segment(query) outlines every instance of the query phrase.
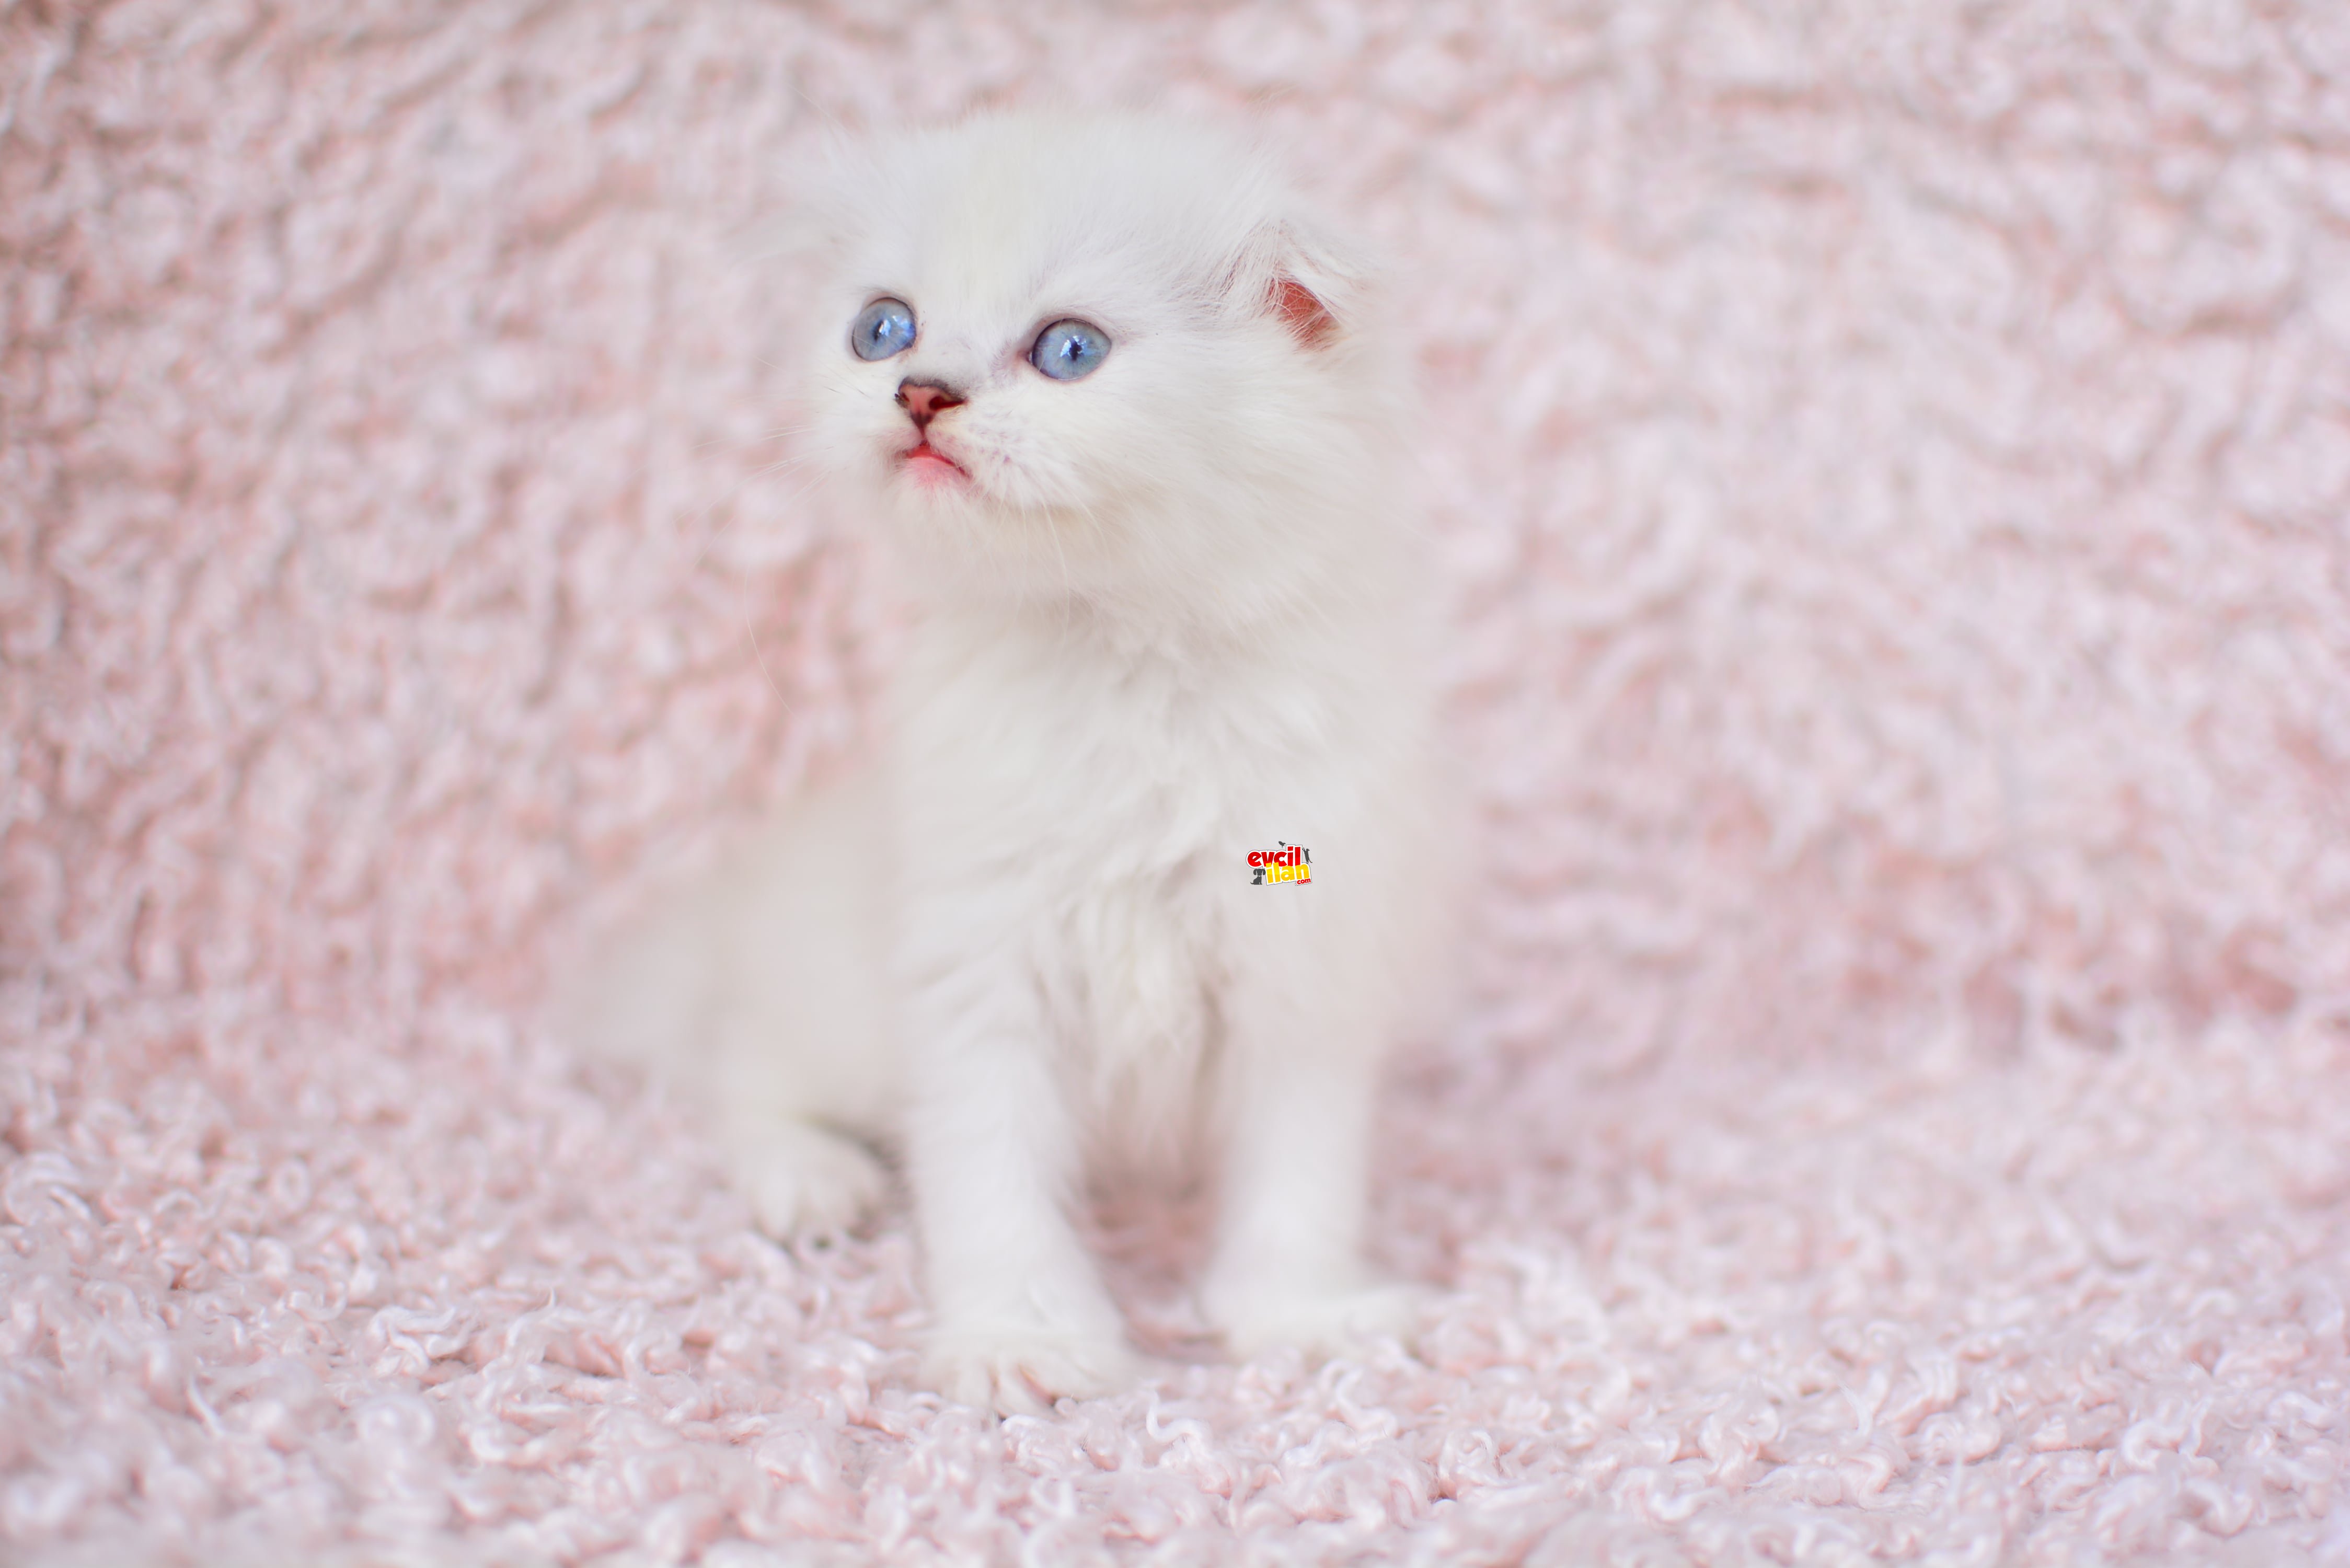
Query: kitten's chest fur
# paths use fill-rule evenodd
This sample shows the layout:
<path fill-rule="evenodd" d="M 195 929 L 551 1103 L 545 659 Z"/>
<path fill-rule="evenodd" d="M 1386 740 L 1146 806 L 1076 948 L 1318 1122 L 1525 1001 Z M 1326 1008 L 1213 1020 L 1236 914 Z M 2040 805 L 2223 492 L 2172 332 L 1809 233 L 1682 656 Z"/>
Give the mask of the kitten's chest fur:
<path fill-rule="evenodd" d="M 1055 1035 L 1051 1044 L 1101 1161 L 1155 1171 L 1180 1170 L 1214 1110 L 1223 993 L 1237 929 L 1232 899 L 1251 895 L 1247 853 L 1306 833 L 1305 812 L 1335 797 L 1328 780 L 1346 762 L 1343 692 L 1316 681 L 1304 649 L 1275 641 L 1239 649 L 1160 646 L 1077 621 L 969 628 L 951 623 L 920 637 L 906 673 L 898 768 L 908 847 L 907 898 L 962 899 L 988 921 L 1034 978 Z"/>

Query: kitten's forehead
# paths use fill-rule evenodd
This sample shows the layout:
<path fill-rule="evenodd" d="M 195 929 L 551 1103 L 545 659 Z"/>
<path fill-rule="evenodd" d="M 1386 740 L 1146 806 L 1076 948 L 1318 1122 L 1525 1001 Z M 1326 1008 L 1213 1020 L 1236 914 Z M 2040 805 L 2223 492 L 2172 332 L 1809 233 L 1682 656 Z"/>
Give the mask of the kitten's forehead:
<path fill-rule="evenodd" d="M 861 210 L 866 224 L 860 265 L 887 271 L 925 292 L 933 309 L 953 303 L 1017 309 L 1041 293 L 1177 292 L 1212 282 L 1263 216 L 1268 193 L 1255 158 L 1210 131 L 1151 121 L 1071 120 L 1041 116 L 1006 116 L 899 140 L 885 148 Z"/>

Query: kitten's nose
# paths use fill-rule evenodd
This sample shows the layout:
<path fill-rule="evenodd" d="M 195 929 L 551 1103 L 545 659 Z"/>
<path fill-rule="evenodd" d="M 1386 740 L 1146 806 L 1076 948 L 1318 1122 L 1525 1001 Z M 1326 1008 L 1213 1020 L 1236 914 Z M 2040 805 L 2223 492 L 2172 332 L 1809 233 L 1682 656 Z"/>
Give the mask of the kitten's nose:
<path fill-rule="evenodd" d="M 965 400 L 946 386 L 933 382 L 920 382 L 909 379 L 900 382 L 895 400 L 898 405 L 906 410 L 918 431 L 924 429 L 937 413 L 962 404 Z"/>

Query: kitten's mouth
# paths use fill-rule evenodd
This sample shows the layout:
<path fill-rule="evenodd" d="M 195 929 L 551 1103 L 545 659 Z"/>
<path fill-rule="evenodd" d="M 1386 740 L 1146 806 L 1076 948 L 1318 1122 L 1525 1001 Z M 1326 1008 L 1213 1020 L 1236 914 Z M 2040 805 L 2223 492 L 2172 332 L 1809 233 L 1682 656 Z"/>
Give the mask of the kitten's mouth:
<path fill-rule="evenodd" d="M 947 484 L 970 482 L 969 472 L 961 464 L 934 447 L 924 438 L 898 455 L 901 468 L 920 484 Z"/>

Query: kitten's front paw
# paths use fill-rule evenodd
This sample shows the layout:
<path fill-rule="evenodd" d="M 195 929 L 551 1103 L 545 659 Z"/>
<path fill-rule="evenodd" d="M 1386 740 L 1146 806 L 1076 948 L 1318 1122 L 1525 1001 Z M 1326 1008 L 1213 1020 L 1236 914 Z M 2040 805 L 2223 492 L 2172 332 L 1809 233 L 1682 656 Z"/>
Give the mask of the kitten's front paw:
<path fill-rule="evenodd" d="M 929 1345 L 925 1367 L 927 1378 L 948 1397 L 963 1404 L 993 1408 L 999 1414 L 1045 1414 L 1059 1397 L 1091 1397 L 1117 1391 L 1137 1381 L 1140 1366 L 1132 1352 L 1119 1340 L 1058 1333 L 1036 1326 L 992 1330 L 960 1328 L 934 1334 Z"/>
<path fill-rule="evenodd" d="M 846 1136 L 805 1123 L 789 1121 L 739 1141 L 730 1160 L 736 1183 L 752 1205 L 759 1230 L 772 1238 L 784 1241 L 801 1231 L 847 1228 L 877 1208 L 886 1193 L 889 1175 L 872 1151 Z"/>
<path fill-rule="evenodd" d="M 1409 1339 L 1432 1293 L 1420 1285 L 1394 1282 L 1311 1290 L 1210 1290 L 1206 1304 L 1210 1316 L 1221 1328 L 1227 1345 L 1236 1355 L 1246 1358 L 1275 1346 L 1293 1345 L 1315 1356 L 1358 1355 L 1385 1339 Z"/>

